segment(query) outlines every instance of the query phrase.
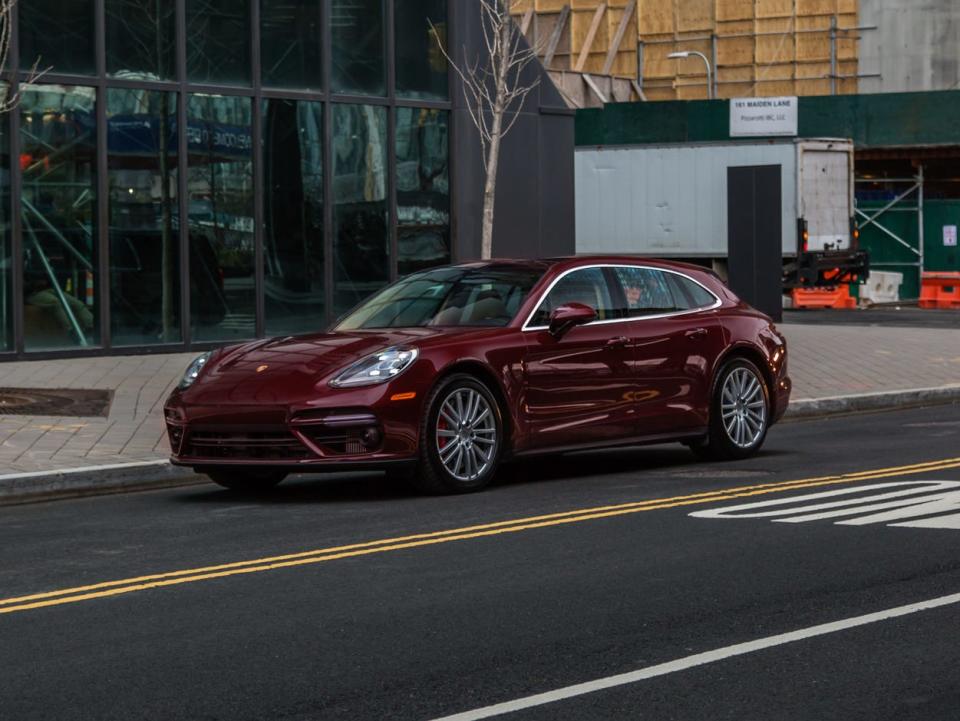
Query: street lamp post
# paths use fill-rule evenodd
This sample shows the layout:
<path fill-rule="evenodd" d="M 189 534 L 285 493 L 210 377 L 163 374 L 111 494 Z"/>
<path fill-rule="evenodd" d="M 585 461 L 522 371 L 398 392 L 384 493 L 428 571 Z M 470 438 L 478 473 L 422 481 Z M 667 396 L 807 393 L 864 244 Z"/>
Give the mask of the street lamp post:
<path fill-rule="evenodd" d="M 688 58 L 692 55 L 701 58 L 706 66 L 707 80 L 707 89 L 708 99 L 714 99 L 713 84 L 713 71 L 709 60 L 704 54 L 697 51 L 682 51 L 670 53 L 667 57 L 670 59 L 683 59 Z"/>

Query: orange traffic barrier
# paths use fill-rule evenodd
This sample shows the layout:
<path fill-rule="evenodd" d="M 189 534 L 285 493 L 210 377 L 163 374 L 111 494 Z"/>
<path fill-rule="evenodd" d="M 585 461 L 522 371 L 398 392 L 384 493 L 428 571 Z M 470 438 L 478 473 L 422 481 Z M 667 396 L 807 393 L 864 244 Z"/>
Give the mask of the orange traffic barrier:
<path fill-rule="evenodd" d="M 924 308 L 960 308 L 960 272 L 923 272 L 919 307 Z"/>
<path fill-rule="evenodd" d="M 850 290 L 848 284 L 835 287 L 821 288 L 801 288 L 793 289 L 791 293 L 794 308 L 828 308 L 847 309 L 856 308 L 857 304 L 856 299 L 850 296 Z"/>

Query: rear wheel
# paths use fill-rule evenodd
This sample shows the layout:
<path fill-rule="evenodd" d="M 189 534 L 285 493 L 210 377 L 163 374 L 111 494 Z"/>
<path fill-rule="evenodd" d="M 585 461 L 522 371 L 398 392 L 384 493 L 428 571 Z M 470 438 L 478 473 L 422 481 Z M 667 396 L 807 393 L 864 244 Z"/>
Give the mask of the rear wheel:
<path fill-rule="evenodd" d="M 488 485 L 494 476 L 501 456 L 503 443 L 503 422 L 498 404 L 488 387 L 470 375 L 458 374 L 443 380 L 433 392 L 427 405 L 427 412 L 421 425 L 420 448 L 420 463 L 413 477 L 414 485 L 423 492 L 448 494 L 476 491 Z"/>
<path fill-rule="evenodd" d="M 214 483 L 234 491 L 249 493 L 262 492 L 272 489 L 285 479 L 287 472 L 266 469 L 261 470 L 222 468 L 201 469 Z"/>
<path fill-rule="evenodd" d="M 735 359 L 722 368 L 716 384 L 710 410 L 709 432 L 707 437 L 697 442 L 688 444 L 698 457 L 723 460 L 746 458 L 755 454 L 763 444 L 769 427 L 770 409 L 769 391 L 762 374 L 755 364 L 745 359 Z"/>

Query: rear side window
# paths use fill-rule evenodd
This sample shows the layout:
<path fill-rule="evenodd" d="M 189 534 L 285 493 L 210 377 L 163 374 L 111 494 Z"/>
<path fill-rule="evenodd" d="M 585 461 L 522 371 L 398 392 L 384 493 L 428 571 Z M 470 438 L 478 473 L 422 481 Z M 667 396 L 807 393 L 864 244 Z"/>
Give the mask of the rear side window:
<path fill-rule="evenodd" d="M 611 297 L 610 291 L 602 268 L 584 268 L 568 273 L 550 291 L 534 315 L 530 323 L 531 326 L 548 326 L 551 312 L 559 306 L 574 302 L 586 305 L 596 310 L 599 320 L 607 320 L 617 317 Z"/>
<path fill-rule="evenodd" d="M 617 317 L 623 318 L 642 317 L 648 315 L 655 315 L 688 309 L 689 303 L 683 295 L 679 288 L 672 285 L 668 274 L 656 269 L 624 266 L 615 268 L 614 272 L 621 286 L 624 307 L 619 309 Z"/>
<path fill-rule="evenodd" d="M 714 295 L 698 283 L 684 276 L 671 274 L 671 279 L 689 300 L 687 304 L 691 309 L 700 309 L 712 307 L 718 300 Z"/>

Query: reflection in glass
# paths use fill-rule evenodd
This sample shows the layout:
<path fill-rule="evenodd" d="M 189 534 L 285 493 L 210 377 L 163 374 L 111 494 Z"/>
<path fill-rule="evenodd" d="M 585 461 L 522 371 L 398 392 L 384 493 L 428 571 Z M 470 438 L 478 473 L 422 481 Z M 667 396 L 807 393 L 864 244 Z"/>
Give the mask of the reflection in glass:
<path fill-rule="evenodd" d="M 164 0 L 106 0 L 105 10 L 106 26 L 106 60 L 108 73 L 118 77 L 141 79 L 171 79 L 175 77 L 175 3 Z"/>
<path fill-rule="evenodd" d="M 250 338 L 255 335 L 254 210 L 251 122 L 252 103 L 249 98 L 197 94 L 189 96 L 187 107 L 188 121 L 187 131 L 189 152 L 188 189 L 190 265 L 190 308 L 194 340 L 202 341 Z"/>
<path fill-rule="evenodd" d="M 448 65 L 430 28 L 432 22 L 442 42 L 446 43 L 447 31 L 447 0 L 396 0 L 395 18 L 396 34 L 395 38 L 396 56 L 396 93 L 402 97 L 424 99 L 446 99 L 448 95 Z"/>
<path fill-rule="evenodd" d="M 377 106 L 334 104 L 333 109 L 333 177 L 334 313 L 341 314 L 389 281 L 390 269 L 388 234 L 387 183 L 387 123 L 386 108 Z"/>
<path fill-rule="evenodd" d="M 97 319 L 99 301 L 96 280 L 96 141 L 95 88 L 35 85 L 24 91 L 20 107 L 20 126 L 22 182 L 21 217 L 23 226 L 24 266 L 24 322 L 26 350 L 40 350 L 97 345 L 99 339 Z"/>
<path fill-rule="evenodd" d="M 186 0 L 187 70 L 188 79 L 195 82 L 221 83 L 245 85 L 250 84 L 250 0 Z"/>
<path fill-rule="evenodd" d="M 385 69 L 384 0 L 332 0 L 331 22 L 332 46 L 332 88 L 334 92 L 368 95 L 385 95 Z"/>
<path fill-rule="evenodd" d="M 314 102 L 270 99 L 263 101 L 264 225 L 264 284 L 267 334 L 281 335 L 321 330 L 324 325 L 323 187 L 322 176 L 323 146 L 322 105 Z"/>
<path fill-rule="evenodd" d="M 293 88 L 317 89 L 321 87 L 321 56 L 320 33 L 321 0 L 261 0 L 261 55 L 262 83 L 267 86 Z"/>
<path fill-rule="evenodd" d="M 6 169 L 10 168 L 9 147 L 5 123 L 0 123 L 0 175 L 0 351 L 12 350 L 14 346 L 13 323 L 12 260 L 13 262 L 10 217 L 10 197 L 9 174 Z M 0 93 L 5 93 L 7 89 L 6 84 L 0 84 Z"/>
<path fill-rule="evenodd" d="M 94 50 L 94 0 L 25 0 L 17 4 L 20 20 L 19 24 L 20 62 L 23 68 L 30 68 L 39 60 L 39 69 L 49 68 L 56 73 L 94 74 L 96 68 Z"/>
<path fill-rule="evenodd" d="M 175 224 L 177 212 L 176 184 L 177 170 L 176 99 L 174 93 L 110 88 L 107 92 L 109 237 L 110 241 L 110 314 L 113 345 L 142 345 L 181 340 L 180 305 L 179 234 Z"/>
<path fill-rule="evenodd" d="M 449 117 L 446 111 L 398 107 L 396 134 L 396 173 L 398 244 L 398 275 L 403 276 L 416 271 L 450 262 L 450 204 L 448 154 Z"/>

